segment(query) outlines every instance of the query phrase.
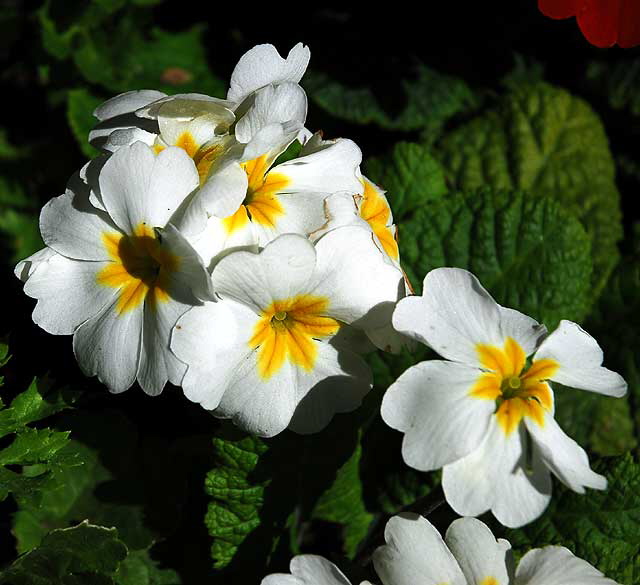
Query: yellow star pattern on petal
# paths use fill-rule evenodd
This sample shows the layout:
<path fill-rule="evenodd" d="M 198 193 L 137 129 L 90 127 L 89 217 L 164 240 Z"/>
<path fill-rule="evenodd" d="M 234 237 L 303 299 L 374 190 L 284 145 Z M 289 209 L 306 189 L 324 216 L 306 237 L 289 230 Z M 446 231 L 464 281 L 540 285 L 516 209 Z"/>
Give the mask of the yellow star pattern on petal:
<path fill-rule="evenodd" d="M 513 338 L 508 338 L 502 348 L 478 343 L 476 347 L 481 366 L 488 371 L 482 373 L 470 391 L 471 397 L 495 401 L 497 406 L 496 414 L 499 425 L 508 436 L 516 429 L 524 416 L 529 417 L 542 427 L 544 423 L 544 413 L 552 409 L 554 399 L 547 381 L 557 370 L 560 364 L 550 359 L 535 360 L 526 370 L 526 356 L 521 346 Z"/>
<path fill-rule="evenodd" d="M 148 225 L 141 223 L 135 228 L 133 236 L 115 232 L 106 232 L 102 234 L 103 243 L 113 261 L 95 276 L 98 284 L 119 289 L 119 297 L 115 309 L 119 315 L 139 307 L 145 300 L 153 310 L 160 303 L 169 301 L 168 289 L 170 274 L 179 268 L 180 259 L 162 246 L 155 233 Z"/>
<path fill-rule="evenodd" d="M 316 341 L 333 335 L 340 329 L 340 323 L 325 314 L 330 302 L 327 298 L 303 294 L 287 299 L 275 301 L 265 308 L 249 342 L 250 348 L 258 350 L 258 370 L 261 378 L 268 379 L 278 372 L 287 360 L 306 371 L 311 371 L 315 364 L 318 350 Z"/>

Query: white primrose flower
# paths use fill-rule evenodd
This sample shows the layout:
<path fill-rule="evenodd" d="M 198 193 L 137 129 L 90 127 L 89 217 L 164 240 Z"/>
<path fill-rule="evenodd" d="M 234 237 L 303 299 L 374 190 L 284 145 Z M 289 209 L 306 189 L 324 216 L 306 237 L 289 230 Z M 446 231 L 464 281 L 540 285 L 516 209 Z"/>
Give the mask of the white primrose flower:
<path fill-rule="evenodd" d="M 390 518 L 385 528 L 385 544 L 373 553 L 374 568 L 383 585 L 445 584 L 450 585 L 619 585 L 562 546 L 549 546 L 527 552 L 514 570 L 510 543 L 503 539 L 496 539 L 489 528 L 482 522 L 474 518 L 460 518 L 449 526 L 444 539 L 426 519 L 416 514 L 404 513 Z M 290 574 L 272 574 L 262 580 L 261 585 L 351 585 L 347 577 L 332 563 L 323 557 L 312 555 L 298 555 L 290 561 Z M 367 581 L 360 585 L 369 585 Z"/>
<path fill-rule="evenodd" d="M 369 231 L 356 227 L 346 227 L 331 231 L 314 245 L 301 235 L 284 234 L 272 241 L 258 254 L 242 251 L 230 253 L 217 264 L 212 273 L 213 286 L 220 299 L 192 309 L 179 320 L 172 334 L 171 348 L 179 359 L 189 366 L 182 384 L 186 396 L 222 418 L 231 418 L 241 427 L 259 436 L 273 436 L 288 427 L 299 433 L 317 432 L 326 426 L 334 414 L 354 410 L 371 387 L 371 376 L 367 365 L 354 351 L 349 323 L 361 328 L 377 322 L 395 300 L 403 275 L 385 259 L 374 244 Z"/>
<path fill-rule="evenodd" d="M 369 179 L 359 175 L 364 189 L 362 194 L 336 193 L 326 198 L 324 202 L 325 224 L 310 236 L 313 241 L 332 230 L 342 226 L 353 225 L 363 226 L 372 232 L 376 244 L 392 263 L 401 271 L 399 251 L 397 239 L 397 231 L 390 206 L 384 191 Z M 395 330 L 391 323 L 391 310 L 387 322 L 382 326 L 366 331 L 369 338 L 378 348 L 395 353 L 399 352 L 403 346 L 412 345 L 408 338 Z M 412 291 L 408 280 L 405 275 L 404 285 L 399 292 L 397 300 L 403 298 Z"/>
<path fill-rule="evenodd" d="M 551 497 L 550 471 L 572 490 L 584 494 L 584 488 L 606 489 L 606 479 L 590 470 L 586 452 L 562 431 L 554 418 L 554 398 L 550 381 L 611 396 L 623 396 L 626 391 L 626 382 L 618 374 L 601 366 L 603 354 L 596 341 L 573 322 L 565 321 L 548 337 L 544 327 L 522 313 L 498 305 L 470 272 L 454 268 L 439 268 L 428 273 L 424 280 L 422 296 L 412 296 L 399 301 L 393 315 L 393 324 L 396 329 L 431 347 L 449 361 L 433 360 L 420 363 L 408 369 L 386 390 L 381 409 L 382 418 L 389 426 L 404 433 L 401 456 L 410 467 L 425 471 L 443 468 L 442 485 L 447 502 L 461 515 L 476 516 L 490 509 L 501 524 L 517 528 L 535 519 L 544 511 Z"/>
<path fill-rule="evenodd" d="M 89 185 L 76 180 L 65 194 L 50 201 L 40 213 L 40 230 L 47 247 L 19 264 L 15 273 L 25 281 L 24 292 L 38 301 L 33 313 L 33 321 L 51 334 L 73 334 L 74 354 L 86 375 L 96 375 L 113 392 L 125 391 L 137 380 L 145 393 L 159 395 L 167 381 L 179 385 L 187 368 L 169 351 L 169 335 L 179 316 L 202 299 L 211 297 L 209 276 L 197 254 L 183 236 L 170 222 L 171 217 L 198 183 L 198 175 L 192 161 L 180 148 L 169 148 L 156 156 L 147 145 L 136 143 L 118 150 L 104 165 L 99 175 L 99 192 L 106 211 L 95 208 L 89 202 Z"/>

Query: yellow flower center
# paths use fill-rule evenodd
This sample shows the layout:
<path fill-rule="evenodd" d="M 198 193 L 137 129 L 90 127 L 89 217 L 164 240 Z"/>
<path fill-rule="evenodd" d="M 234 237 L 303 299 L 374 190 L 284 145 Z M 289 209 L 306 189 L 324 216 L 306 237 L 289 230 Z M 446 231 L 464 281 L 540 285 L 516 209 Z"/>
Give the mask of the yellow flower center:
<path fill-rule="evenodd" d="M 258 365 L 259 375 L 264 379 L 268 379 L 278 372 L 287 360 L 306 371 L 311 371 L 315 364 L 318 350 L 316 341 L 336 334 L 340 327 L 339 322 L 325 314 L 330 301 L 322 297 L 302 294 L 286 299 L 275 301 L 262 311 L 261 317 L 255 327 L 253 335 L 249 342 L 249 346 L 258 351 Z"/>
<path fill-rule="evenodd" d="M 112 232 L 102 233 L 102 240 L 112 262 L 98 273 L 96 277 L 98 284 L 119 289 L 119 297 L 115 308 L 119 315 L 138 307 L 146 300 L 153 310 L 159 302 L 169 301 L 168 289 L 170 274 L 177 270 L 180 262 L 179 258 L 163 248 L 153 229 L 141 222 L 136 228 L 133 236 Z"/>
<path fill-rule="evenodd" d="M 284 214 L 284 209 L 278 200 L 277 195 L 291 182 L 285 175 L 269 171 L 269 162 L 266 154 L 241 164 L 248 177 L 248 186 L 246 196 L 242 204 L 234 214 L 226 218 L 223 223 L 228 234 L 245 227 L 251 221 L 263 226 L 273 228 L 276 224 L 277 219 Z"/>
<path fill-rule="evenodd" d="M 360 216 L 368 223 L 380 242 L 383 248 L 389 257 L 395 260 L 399 260 L 399 252 L 395 234 L 391 226 L 391 210 L 388 203 L 377 188 L 371 181 L 364 179 L 364 192 L 359 207 Z"/>
<path fill-rule="evenodd" d="M 470 391 L 470 395 L 476 398 L 496 401 L 496 415 L 499 424 L 507 436 L 514 431 L 525 416 L 529 417 L 542 427 L 544 423 L 544 413 L 552 409 L 553 399 L 550 387 L 546 381 L 557 371 L 559 364 L 551 359 L 535 360 L 527 370 L 526 366 L 526 356 L 520 345 L 511 338 L 507 338 L 503 348 L 481 344 L 476 346 L 481 365 L 487 371 L 482 373 Z"/>

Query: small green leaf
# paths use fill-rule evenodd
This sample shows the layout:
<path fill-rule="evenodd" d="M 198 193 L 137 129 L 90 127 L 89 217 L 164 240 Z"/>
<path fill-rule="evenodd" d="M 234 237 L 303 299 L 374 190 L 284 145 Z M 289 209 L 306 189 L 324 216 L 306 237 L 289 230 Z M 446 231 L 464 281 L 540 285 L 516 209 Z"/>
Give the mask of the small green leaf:
<path fill-rule="evenodd" d="M 507 531 L 505 536 L 520 555 L 532 548 L 548 545 L 559 545 L 567 547 L 577 556 L 586 560 L 616 582 L 631 585 L 640 585 L 640 474 L 640 465 L 628 454 L 622 457 L 603 459 L 594 463 L 593 469 L 609 478 L 606 491 L 589 491 L 584 495 L 577 494 L 563 487 L 558 488 L 548 509 L 540 519 L 521 529 Z"/>
<path fill-rule="evenodd" d="M 369 87 L 352 88 L 344 85 L 325 74 L 311 71 L 306 74 L 302 82 L 312 101 L 336 117 L 360 124 L 375 124 L 385 129 L 406 131 L 423 130 L 427 138 L 433 139 L 447 120 L 458 113 L 472 109 L 475 105 L 475 99 L 469 87 L 462 80 L 439 73 L 423 65 L 418 65 L 412 79 L 406 79 L 392 91 L 399 92 L 398 101 L 402 102 L 403 106 L 392 111 L 384 105 Z"/>
<path fill-rule="evenodd" d="M 415 143 L 400 142 L 395 145 L 388 155 L 367 159 L 365 166 L 366 175 L 386 191 L 396 222 L 405 216 L 412 213 L 420 206 L 441 199 L 447 192 L 443 170 L 439 163 L 435 160 L 426 146 Z"/>
<path fill-rule="evenodd" d="M 522 85 L 505 96 L 495 109 L 489 111 L 447 135 L 443 140 L 441 153 L 448 180 L 459 190 L 471 190 L 488 184 L 496 189 L 526 189 L 532 198 L 550 197 L 559 201 L 582 221 L 591 240 L 594 268 L 590 296 L 595 299 L 603 288 L 618 259 L 617 243 L 622 235 L 619 195 L 614 180 L 615 169 L 601 120 L 584 101 L 566 92 L 543 83 Z"/>
<path fill-rule="evenodd" d="M 320 497 L 316 503 L 312 513 L 312 517 L 318 519 L 344 525 L 344 551 L 348 557 L 353 558 L 357 547 L 367 533 L 373 517 L 366 509 L 363 498 L 363 488 L 360 476 L 360 464 L 362 453 L 362 448 L 359 442 L 350 458 L 337 470 L 335 478 L 332 484 Z"/>
<path fill-rule="evenodd" d="M 70 126 L 81 150 L 84 155 L 91 158 L 97 155 L 98 151 L 88 143 L 88 136 L 90 131 L 96 123 L 96 120 L 93 116 L 93 112 L 96 107 L 101 104 L 103 100 L 93 95 L 87 89 L 75 89 L 69 91 L 67 95 L 67 118 Z"/>
<path fill-rule="evenodd" d="M 114 583 L 112 577 L 119 565 L 127 556 L 127 548 L 118 538 L 117 530 L 84 522 L 71 528 L 54 530 L 45 537 L 39 547 L 21 556 L 7 569 L 0 576 L 0 585 L 110 585 Z"/>
<path fill-rule="evenodd" d="M 0 450 L 0 465 L 12 465 L 16 464 L 29 465 L 45 462 L 51 459 L 68 441 L 69 433 L 53 431 L 50 429 L 39 429 L 26 428 L 16 436 L 15 440 L 9 446 L 4 449 Z"/>
<path fill-rule="evenodd" d="M 563 318 L 578 321 L 584 318 L 590 305 L 591 260 L 589 239 L 579 221 L 552 199 L 535 197 L 523 192 L 482 190 L 454 194 L 417 210 L 411 218 L 399 225 L 403 265 L 415 289 L 419 290 L 424 276 L 432 269 L 443 266 L 454 266 L 469 269 L 502 305 L 517 309 L 553 327 Z"/>

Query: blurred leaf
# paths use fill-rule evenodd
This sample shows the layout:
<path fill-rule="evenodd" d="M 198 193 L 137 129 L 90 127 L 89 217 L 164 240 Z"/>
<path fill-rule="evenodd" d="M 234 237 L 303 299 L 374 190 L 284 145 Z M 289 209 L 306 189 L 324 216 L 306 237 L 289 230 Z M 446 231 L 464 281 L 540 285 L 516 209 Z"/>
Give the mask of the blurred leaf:
<path fill-rule="evenodd" d="M 371 158 L 366 161 L 365 170 L 367 176 L 386 191 L 396 222 L 404 216 L 413 212 L 420 205 L 441 199 L 447 192 L 443 171 L 440 165 L 432 156 L 428 148 L 420 144 L 404 142 L 400 142 L 395 144 L 392 150 L 386 156 Z"/>
<path fill-rule="evenodd" d="M 360 476 L 360 465 L 362 454 L 362 448 L 359 442 L 349 459 L 337 470 L 335 479 L 332 484 L 320 497 L 316 503 L 312 513 L 312 518 L 328 521 L 344 526 L 344 551 L 349 558 L 353 557 L 359 544 L 367 534 L 373 515 L 368 512 L 365 506 L 363 496 L 363 488 Z"/>
<path fill-rule="evenodd" d="M 535 522 L 521 529 L 507 531 L 505 536 L 520 555 L 532 548 L 553 545 L 565 546 L 577 556 L 586 560 L 616 582 L 631 585 L 640 585 L 640 474 L 640 465 L 628 454 L 621 457 L 598 460 L 593 466 L 596 472 L 606 475 L 609 483 L 606 491 L 588 491 L 586 495 L 577 494 L 562 486 L 558 488 L 548 509 L 542 517 Z"/>
<path fill-rule="evenodd" d="M 423 65 L 416 66 L 414 78 L 402 80 L 401 86 L 386 90 L 400 93 L 396 97 L 401 104 L 392 108 L 383 104 L 380 99 L 369 87 L 352 88 L 346 86 L 323 73 L 311 71 L 306 74 L 302 82 L 312 101 L 336 117 L 363 125 L 375 124 L 385 129 L 405 131 L 422 130 L 427 139 L 433 139 L 448 119 L 457 114 L 472 109 L 475 105 L 474 95 L 464 81 L 437 72 Z"/>
<path fill-rule="evenodd" d="M 617 110 L 625 109 L 635 116 L 640 116 L 640 58 L 636 58 L 627 60 L 623 60 L 613 63 L 608 63 L 604 61 L 595 61 L 589 64 L 587 71 L 587 79 L 591 86 L 607 99 L 611 107 Z"/>
<path fill-rule="evenodd" d="M 469 190 L 486 185 L 499 189 L 525 189 L 534 197 L 553 197 L 582 221 L 592 242 L 593 266 L 591 297 L 596 298 L 606 282 L 618 259 L 617 243 L 622 235 L 619 195 L 614 180 L 615 169 L 604 130 L 598 117 L 584 101 L 566 92 L 543 83 L 522 85 L 504 97 L 496 109 L 489 111 L 449 134 L 442 141 L 442 157 L 450 181 L 457 189 Z"/>
<path fill-rule="evenodd" d="M 420 290 L 422 281 L 428 271 L 441 266 L 455 266 L 467 269 L 474 273 L 501 305 L 518 309 L 553 328 L 561 318 L 579 321 L 585 317 L 590 304 L 591 257 L 589 239 L 579 221 L 552 199 L 535 197 L 519 191 L 494 191 L 486 188 L 466 193 L 452 194 L 444 199 L 419 208 L 409 220 L 400 223 L 399 229 L 403 235 L 402 263 L 416 290 Z"/>
<path fill-rule="evenodd" d="M 170 569 L 160 569 L 155 562 L 149 555 L 147 551 L 132 551 L 121 563 L 115 577 L 115 583 L 118 585 L 179 585 L 181 581 L 177 573 Z"/>
<path fill-rule="evenodd" d="M 67 119 L 70 126 L 81 150 L 84 155 L 90 158 L 92 158 L 100 152 L 90 145 L 88 141 L 88 136 L 90 131 L 96 123 L 96 119 L 93 116 L 93 112 L 97 106 L 101 104 L 103 100 L 93 95 L 87 89 L 75 89 L 69 91 L 67 95 Z"/>
<path fill-rule="evenodd" d="M 75 526 L 70 528 L 54 530 L 45 537 L 39 547 L 18 558 L 13 564 L 0 575 L 0 584 L 16 585 L 114 585 L 113 575 L 127 555 L 127 547 L 119 540 L 116 529 L 91 525 L 87 521 Z"/>

